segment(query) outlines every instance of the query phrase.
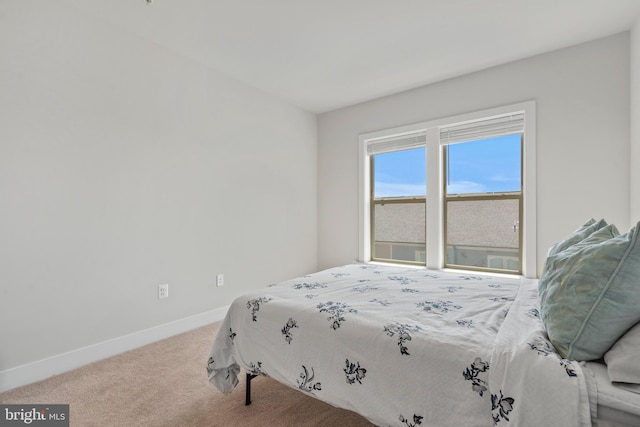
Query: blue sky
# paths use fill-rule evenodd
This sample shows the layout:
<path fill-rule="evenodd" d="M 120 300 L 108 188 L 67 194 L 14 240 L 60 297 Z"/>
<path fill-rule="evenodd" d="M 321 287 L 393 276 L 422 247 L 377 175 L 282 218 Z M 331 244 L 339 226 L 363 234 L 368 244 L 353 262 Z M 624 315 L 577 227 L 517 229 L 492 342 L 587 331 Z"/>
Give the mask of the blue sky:
<path fill-rule="evenodd" d="M 449 145 L 448 150 L 448 165 L 447 190 L 448 194 L 461 194 L 517 191 L 521 190 L 521 179 L 520 166 L 521 152 L 520 135 L 508 135 L 500 137 Z M 375 159 L 375 197 L 414 196 L 424 196 L 426 191 L 426 181 L 425 148 L 421 148 L 377 155 Z"/>

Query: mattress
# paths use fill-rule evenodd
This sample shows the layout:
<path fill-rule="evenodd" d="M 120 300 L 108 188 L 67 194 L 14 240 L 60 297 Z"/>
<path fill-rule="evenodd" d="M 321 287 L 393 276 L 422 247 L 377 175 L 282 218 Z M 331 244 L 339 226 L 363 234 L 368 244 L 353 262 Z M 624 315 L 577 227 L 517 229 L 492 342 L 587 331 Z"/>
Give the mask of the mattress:
<path fill-rule="evenodd" d="M 583 364 L 583 369 L 589 378 L 587 382 L 589 393 L 593 402 L 597 404 L 596 411 L 593 415 L 597 417 L 599 427 L 613 427 L 640 426 L 640 390 L 633 385 L 612 384 L 607 373 L 607 365 L 597 362 L 587 362 Z"/>

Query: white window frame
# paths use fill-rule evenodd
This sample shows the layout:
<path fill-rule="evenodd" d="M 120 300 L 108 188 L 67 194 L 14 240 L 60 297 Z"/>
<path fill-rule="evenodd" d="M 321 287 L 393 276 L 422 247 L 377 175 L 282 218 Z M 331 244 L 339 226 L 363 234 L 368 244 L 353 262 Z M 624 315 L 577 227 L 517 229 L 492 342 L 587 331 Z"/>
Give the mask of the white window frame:
<path fill-rule="evenodd" d="M 371 262 L 370 219 L 370 166 L 367 144 L 372 140 L 421 131 L 426 133 L 427 171 L 427 211 L 426 216 L 427 248 L 426 267 L 430 269 L 442 269 L 444 264 L 443 181 L 443 157 L 440 139 L 440 128 L 466 122 L 520 112 L 525 113 L 523 159 L 523 202 L 522 275 L 528 278 L 537 278 L 536 215 L 536 105 L 534 100 L 520 103 L 424 122 L 359 135 L 359 262 Z"/>

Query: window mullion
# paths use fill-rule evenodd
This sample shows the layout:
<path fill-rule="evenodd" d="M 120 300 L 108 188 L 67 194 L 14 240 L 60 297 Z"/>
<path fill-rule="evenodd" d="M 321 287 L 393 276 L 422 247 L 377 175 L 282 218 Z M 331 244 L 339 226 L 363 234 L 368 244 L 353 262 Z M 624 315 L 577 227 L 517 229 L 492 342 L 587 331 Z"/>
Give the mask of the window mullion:
<path fill-rule="evenodd" d="M 442 177 L 441 173 L 442 167 L 442 150 L 440 146 L 439 133 L 436 128 L 429 128 L 426 133 L 426 160 L 427 164 L 426 171 L 427 175 L 426 182 L 427 187 L 426 192 L 427 196 L 426 211 L 426 262 L 427 268 L 434 269 L 441 269 L 443 266 L 443 233 L 441 225 L 443 216 L 442 205 Z"/>

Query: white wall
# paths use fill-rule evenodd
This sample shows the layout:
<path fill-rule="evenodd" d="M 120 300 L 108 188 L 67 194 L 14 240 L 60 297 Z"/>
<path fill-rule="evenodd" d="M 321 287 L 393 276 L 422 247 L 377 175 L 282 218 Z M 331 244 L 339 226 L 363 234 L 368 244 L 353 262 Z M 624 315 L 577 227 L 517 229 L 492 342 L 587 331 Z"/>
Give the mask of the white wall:
<path fill-rule="evenodd" d="M 630 170 L 631 174 L 631 186 L 630 191 L 631 209 L 630 214 L 632 223 L 640 221 L 640 16 L 631 31 L 631 131 L 631 166 Z"/>
<path fill-rule="evenodd" d="M 319 267 L 324 268 L 354 261 L 358 255 L 358 134 L 456 115 L 529 100 L 537 100 L 537 261 L 540 266 L 550 245 L 572 231 L 590 217 L 604 217 L 626 231 L 629 225 L 629 128 L 629 33 L 624 33 L 607 38 L 492 68 L 468 75 L 320 115 L 318 119 L 319 194 Z"/>
<path fill-rule="evenodd" d="M 0 2 L 0 373 L 19 366 L 228 305 L 236 295 L 276 281 L 317 270 L 317 130 L 316 117 L 168 51 L 55 2 Z M 170 299 L 157 300 L 157 285 L 170 284 Z M 225 285 L 217 289 L 214 285 L 215 273 L 225 273 Z"/>

